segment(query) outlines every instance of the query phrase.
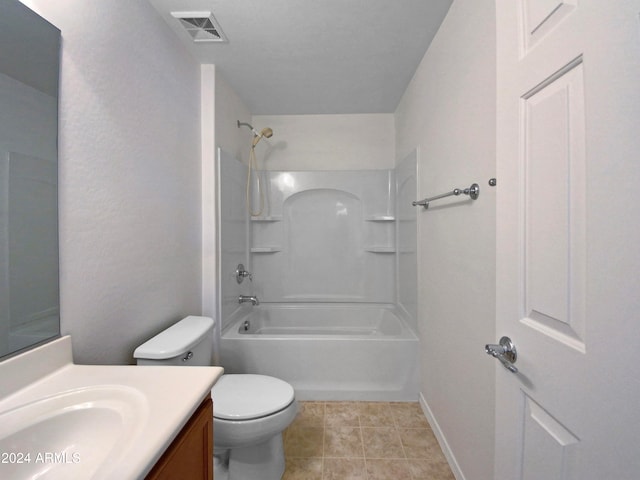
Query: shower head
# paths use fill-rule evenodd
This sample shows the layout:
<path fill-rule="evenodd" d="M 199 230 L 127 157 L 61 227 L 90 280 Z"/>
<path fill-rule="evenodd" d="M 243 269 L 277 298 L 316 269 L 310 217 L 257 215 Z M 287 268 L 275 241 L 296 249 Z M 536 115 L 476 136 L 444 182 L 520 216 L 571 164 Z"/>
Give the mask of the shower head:
<path fill-rule="evenodd" d="M 252 145 L 254 148 L 263 137 L 268 138 L 272 137 L 273 133 L 272 129 L 268 127 L 264 127 L 259 133 L 256 130 L 252 129 L 254 133 L 254 136 L 253 140 Z"/>
<path fill-rule="evenodd" d="M 268 138 L 272 137 L 273 133 L 273 131 L 271 128 L 267 127 L 265 128 L 263 128 L 260 133 L 259 136 L 263 137 Z"/>

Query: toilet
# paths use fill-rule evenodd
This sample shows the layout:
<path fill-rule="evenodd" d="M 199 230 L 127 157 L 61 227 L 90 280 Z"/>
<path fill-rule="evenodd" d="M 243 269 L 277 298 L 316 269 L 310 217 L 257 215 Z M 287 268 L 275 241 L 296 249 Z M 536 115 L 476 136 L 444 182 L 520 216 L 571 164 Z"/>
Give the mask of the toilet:
<path fill-rule="evenodd" d="M 212 388 L 212 396 L 214 404 L 214 479 L 219 480 L 281 480 L 285 467 L 282 431 L 290 425 L 297 413 L 297 404 L 292 386 L 286 382 L 271 376 L 248 374 L 224 374 Z M 211 365 L 213 350 L 213 335 L 214 321 L 209 317 L 190 316 L 183 319 L 136 348 L 134 355 L 138 365 L 157 365 L 204 366 Z"/>

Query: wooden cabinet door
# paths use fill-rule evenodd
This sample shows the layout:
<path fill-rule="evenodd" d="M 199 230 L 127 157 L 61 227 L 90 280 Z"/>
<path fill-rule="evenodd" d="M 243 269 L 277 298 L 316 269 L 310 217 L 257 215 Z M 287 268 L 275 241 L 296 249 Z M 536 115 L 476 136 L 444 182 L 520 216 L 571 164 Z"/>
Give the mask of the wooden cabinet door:
<path fill-rule="evenodd" d="M 148 480 L 182 480 L 186 479 L 193 480 L 213 480 L 213 404 L 211 398 L 207 398 L 200 406 L 186 425 L 160 459 L 146 478 Z"/>

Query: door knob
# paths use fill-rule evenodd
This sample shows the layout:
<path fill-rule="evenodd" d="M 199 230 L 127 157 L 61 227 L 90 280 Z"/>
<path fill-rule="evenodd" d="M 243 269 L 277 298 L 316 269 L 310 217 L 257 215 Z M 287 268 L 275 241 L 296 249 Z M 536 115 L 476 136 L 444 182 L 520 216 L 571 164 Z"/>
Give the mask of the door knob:
<path fill-rule="evenodd" d="M 490 355 L 499 360 L 506 369 L 513 373 L 517 373 L 518 369 L 513 365 L 517 359 L 517 352 L 515 346 L 509 337 L 503 336 L 500 340 L 498 345 L 494 344 L 487 344 L 485 347 L 485 352 Z"/>

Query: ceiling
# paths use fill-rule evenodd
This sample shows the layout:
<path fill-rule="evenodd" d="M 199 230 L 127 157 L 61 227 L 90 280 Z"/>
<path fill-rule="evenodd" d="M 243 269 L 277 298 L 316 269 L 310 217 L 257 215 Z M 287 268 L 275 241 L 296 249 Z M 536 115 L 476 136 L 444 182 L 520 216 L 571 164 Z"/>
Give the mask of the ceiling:
<path fill-rule="evenodd" d="M 203 64 L 216 64 L 216 70 L 230 83 L 253 115 L 383 113 L 394 112 L 402 95 L 451 5 L 452 0 L 148 0 L 174 30 L 197 60 Z M 212 12 L 229 42 L 223 43 L 196 43 L 171 12 Z"/>

